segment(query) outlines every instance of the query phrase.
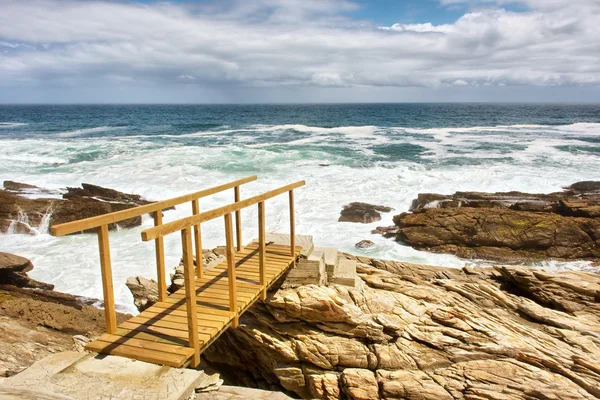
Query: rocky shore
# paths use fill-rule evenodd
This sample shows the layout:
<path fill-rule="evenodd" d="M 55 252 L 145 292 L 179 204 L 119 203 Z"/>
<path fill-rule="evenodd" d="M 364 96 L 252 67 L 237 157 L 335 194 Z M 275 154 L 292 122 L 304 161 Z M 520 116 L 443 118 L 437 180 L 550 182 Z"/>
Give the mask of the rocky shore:
<path fill-rule="evenodd" d="M 203 355 L 204 366 L 218 372 L 221 378 L 210 375 L 205 390 L 213 390 L 223 383 L 249 388 L 273 391 L 277 393 L 228 388 L 219 393 L 195 394 L 196 398 L 243 398 L 250 395 L 262 398 L 350 399 L 355 400 L 396 399 L 426 400 L 539 399 L 600 399 L 600 275 L 586 272 L 552 272 L 515 265 L 487 267 L 444 268 L 342 254 L 341 259 L 356 261 L 356 285 L 322 284 L 285 285 L 283 280 L 274 286 L 265 302 L 258 302 L 241 317 L 239 328 L 226 330 Z M 395 227 L 381 228 L 381 233 L 421 249 L 455 254 L 467 258 L 482 258 L 517 263 L 548 258 L 597 260 L 600 254 L 600 182 L 580 182 L 554 194 L 457 192 L 453 195 L 420 194 L 409 212 L 394 217 Z M 34 266 L 25 258 L 0 252 L 0 378 L 12 376 L 50 354 L 72 350 L 83 351 L 85 342 L 105 332 L 103 311 L 91 305 L 99 302 L 53 291 L 52 285 L 30 279 L 27 274 Z M 10 229 L 30 233 L 52 209 L 53 223 L 66 222 L 61 215 L 74 219 L 148 203 L 137 196 L 88 185 L 39 198 L 44 189 L 7 181 L 0 193 L 0 220 L 10 221 Z M 131 277 L 127 282 L 139 310 L 149 307 L 157 298 L 156 282 L 140 277 Z M 349 222 L 371 222 L 392 209 L 355 202 L 340 215 Z M 206 268 L 223 261 L 223 247 L 203 252 Z M 172 274 L 171 292 L 183 285 L 181 265 Z M 118 314 L 118 323 L 129 316 Z M 28 215 L 28 222 L 18 215 Z"/>
<path fill-rule="evenodd" d="M 357 261 L 358 283 L 356 287 L 307 285 L 271 291 L 265 303 L 257 303 L 241 318 L 239 327 L 225 332 L 203 355 L 203 359 L 231 384 L 277 391 L 304 398 L 365 400 L 370 399 L 600 399 L 600 275 L 578 272 L 551 273 L 547 271 L 514 266 L 454 269 L 389 261 L 343 254 L 343 258 Z"/>
<path fill-rule="evenodd" d="M 68 188 L 57 190 L 50 190 L 20 182 L 4 181 L 3 185 L 4 189 L 0 189 L 0 233 L 35 234 L 56 224 L 64 223 L 151 203 L 143 199 L 139 195 L 123 193 L 115 190 L 94 185 L 83 183 L 81 188 Z M 141 216 L 117 223 L 121 228 L 128 228 L 141 225 Z M 111 224 L 108 229 L 115 229 L 117 225 Z"/>
<path fill-rule="evenodd" d="M 596 261 L 600 256 L 600 182 L 588 181 L 573 184 L 561 192 L 546 194 L 533 194 L 517 192 L 490 193 L 470 192 L 458 192 L 452 195 L 420 194 L 412 203 L 411 212 L 394 216 L 395 226 L 378 228 L 374 232 L 398 240 L 415 248 L 433 252 L 454 254 L 463 258 L 492 260 L 516 263 L 553 259 L 569 261 L 574 260 L 587 260 Z"/>
<path fill-rule="evenodd" d="M 53 285 L 33 280 L 26 273 L 34 268 L 30 261 L 22 257 L 0 252 L 0 378 L 14 375 L 25 369 L 35 362 L 51 354 L 68 350 L 82 351 L 89 338 L 97 336 L 105 331 L 104 311 L 92 305 L 100 303 L 97 299 L 82 298 L 59 292 L 53 291 Z M 118 321 L 123 321 L 131 316 L 118 313 L 117 317 Z"/>

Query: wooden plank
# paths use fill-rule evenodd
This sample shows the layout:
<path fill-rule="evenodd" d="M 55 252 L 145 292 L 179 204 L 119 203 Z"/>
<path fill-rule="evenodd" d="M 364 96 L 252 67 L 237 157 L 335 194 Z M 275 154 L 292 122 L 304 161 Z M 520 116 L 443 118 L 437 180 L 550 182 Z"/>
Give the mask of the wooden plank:
<path fill-rule="evenodd" d="M 241 216 L 241 212 L 242 211 L 239 210 L 235 211 L 236 231 L 237 251 L 241 251 L 242 249 L 242 237 Z M 236 186 L 234 189 L 234 199 L 235 203 L 240 202 L 241 198 L 240 193 L 240 186 Z"/>
<path fill-rule="evenodd" d="M 214 289 L 205 289 L 198 293 L 196 297 L 198 301 L 204 300 L 210 297 L 217 296 L 220 298 L 229 298 L 228 290 L 222 289 L 224 290 Z M 238 299 L 245 300 L 252 297 L 256 292 L 238 292 L 237 295 Z M 177 292 L 173 294 L 172 293 L 171 297 L 176 296 L 186 296 L 182 293 L 177 293 Z"/>
<path fill-rule="evenodd" d="M 239 202 L 204 212 L 197 215 L 185 218 L 142 231 L 142 241 L 152 240 L 159 236 L 164 236 L 174 232 L 179 231 L 186 227 L 205 222 L 231 213 L 253 205 L 294 189 L 305 185 L 305 181 L 301 181 L 281 187 L 277 189 L 255 196 Z"/>
<path fill-rule="evenodd" d="M 103 225 L 97 228 L 98 242 L 100 257 L 101 270 L 104 302 L 106 327 L 108 333 L 114 333 L 117 329 L 114 299 L 114 294 L 109 240 L 108 225 Z"/>
<path fill-rule="evenodd" d="M 228 323 L 232 319 L 227 316 L 221 316 L 209 314 L 205 314 L 199 311 L 197 314 L 198 316 L 198 325 L 207 324 L 212 325 L 214 322 L 215 326 L 220 325 L 222 326 Z M 182 318 L 187 318 L 187 313 L 182 310 L 169 310 L 168 313 L 163 310 L 161 311 L 154 310 L 150 311 L 148 309 L 144 311 L 144 315 L 145 314 L 157 316 L 173 317 Z"/>
<path fill-rule="evenodd" d="M 294 199 L 294 191 L 290 189 L 289 194 L 289 200 L 290 234 L 290 256 L 295 257 L 295 222 Z M 292 262 L 292 265 L 295 265 L 295 258 Z"/>
<path fill-rule="evenodd" d="M 231 214 L 225 214 L 224 218 L 225 224 L 226 248 L 227 265 L 229 289 L 229 299 L 230 311 L 234 311 L 235 313 L 232 325 L 235 328 L 239 325 L 239 317 L 237 311 L 238 305 L 236 287 L 236 270 L 235 266 L 233 240 L 232 218 Z"/>
<path fill-rule="evenodd" d="M 265 218 L 265 205 L 263 201 L 258 204 L 258 215 L 259 237 L 259 258 L 258 256 L 259 264 L 259 272 L 260 278 L 259 280 L 262 287 L 262 294 L 261 296 L 262 300 L 266 300 L 267 295 L 266 272 L 266 246 L 265 239 L 266 235 Z"/>
<path fill-rule="evenodd" d="M 147 332 L 139 330 L 134 330 L 118 327 L 115 335 L 127 338 L 133 338 L 159 343 L 170 344 L 182 347 L 187 349 L 187 338 L 180 338 L 156 332 Z"/>
<path fill-rule="evenodd" d="M 195 252 L 196 272 L 196 278 L 202 278 L 203 274 L 203 252 L 202 247 L 201 228 L 200 224 L 196 224 L 193 229 L 194 233 Z M 197 215 L 200 211 L 199 204 L 199 199 L 192 200 L 192 211 L 193 215 Z"/>
<path fill-rule="evenodd" d="M 164 315 L 159 314 L 161 313 L 145 313 L 136 316 L 138 322 L 143 319 L 148 321 L 157 320 L 176 323 L 181 324 L 187 324 L 187 315 L 176 315 L 175 313 L 171 313 Z M 225 321 L 216 320 L 204 319 L 201 314 L 198 314 L 198 328 L 214 328 L 219 331 L 225 324 Z"/>
<path fill-rule="evenodd" d="M 198 341 L 197 311 L 196 304 L 195 276 L 192 263 L 192 243 L 191 232 L 189 228 L 181 230 L 182 245 L 184 265 L 185 294 L 188 323 L 188 329 L 189 347 L 195 350 L 192 357 L 191 366 L 195 368 L 200 364 L 200 345 Z"/>
<path fill-rule="evenodd" d="M 197 303 L 208 302 L 216 304 L 225 304 L 229 304 L 229 293 L 224 293 L 213 292 L 211 293 L 206 293 L 201 296 L 197 296 L 196 299 Z M 238 304 L 241 303 L 246 303 L 248 300 L 253 298 L 253 296 L 246 296 L 242 297 L 237 295 L 237 300 Z M 176 293 L 171 295 L 170 297 L 175 299 L 179 298 L 180 299 L 185 298 L 185 295 Z M 222 303 L 218 300 L 224 301 Z"/>
<path fill-rule="evenodd" d="M 166 328 L 179 330 L 188 333 L 187 319 L 183 323 L 164 318 L 164 317 L 156 318 L 158 317 L 150 315 L 144 316 L 139 316 L 139 315 L 128 320 L 129 323 L 150 326 L 162 327 Z M 204 333 L 212 336 L 212 335 L 217 333 L 219 329 L 215 327 L 208 327 L 197 325 L 198 331 L 200 333 Z"/>
<path fill-rule="evenodd" d="M 181 310 L 185 311 L 185 303 L 178 299 L 168 299 L 164 302 L 158 303 L 152 306 L 164 310 Z M 205 306 L 197 306 L 197 311 L 208 314 L 224 316 L 228 316 L 233 319 L 233 313 L 228 310 L 225 310 L 219 307 L 213 306 L 209 307 Z"/>
<path fill-rule="evenodd" d="M 134 338 L 130 338 L 112 334 L 104 334 L 97 339 L 98 340 L 107 343 L 112 343 L 114 347 L 123 344 L 133 347 L 137 347 L 139 348 L 177 354 L 182 355 L 189 359 L 193 353 L 193 349 L 176 345 L 145 340 Z"/>
<path fill-rule="evenodd" d="M 197 281 L 196 286 L 197 290 L 209 286 L 216 289 L 226 292 L 228 292 L 228 286 L 227 282 L 222 282 L 220 279 L 216 282 L 203 284 L 203 283 Z M 260 289 L 257 285 L 249 284 L 245 284 L 239 283 L 237 286 L 238 292 L 253 293 Z"/>
<path fill-rule="evenodd" d="M 188 332 L 170 328 L 162 327 L 151 325 L 145 325 L 137 323 L 124 322 L 118 327 L 133 331 L 159 334 L 181 339 L 189 339 Z M 198 333 L 197 337 L 203 341 L 207 341 L 211 339 L 211 335 L 204 333 Z"/>
<path fill-rule="evenodd" d="M 124 344 L 115 346 L 110 342 L 106 342 L 99 340 L 94 341 L 85 346 L 86 350 L 102 353 L 125 357 L 147 362 L 174 367 L 181 367 L 189 357 L 184 355 L 153 350 L 145 349 Z"/>
<path fill-rule="evenodd" d="M 204 197 L 256 180 L 257 176 L 254 175 L 224 184 L 185 195 L 137 207 L 102 215 L 52 226 L 51 233 L 54 236 L 61 236 L 90 229 L 136 217 L 141 215 L 153 213 L 157 211 L 165 209 L 200 198 Z"/>
<path fill-rule="evenodd" d="M 166 278 L 164 256 L 164 242 L 162 237 L 160 237 L 155 239 L 156 266 L 157 266 L 158 292 L 158 297 L 159 301 L 164 301 L 167 295 Z M 162 224 L 162 210 L 158 210 L 153 214 L 154 220 L 154 226 L 158 226 Z"/>

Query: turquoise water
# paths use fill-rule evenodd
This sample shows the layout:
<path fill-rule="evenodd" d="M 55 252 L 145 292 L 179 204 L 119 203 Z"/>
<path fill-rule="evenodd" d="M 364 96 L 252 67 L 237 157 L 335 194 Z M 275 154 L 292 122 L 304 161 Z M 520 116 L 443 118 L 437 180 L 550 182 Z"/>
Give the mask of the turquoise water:
<path fill-rule="evenodd" d="M 259 175 L 259 181 L 243 187 L 241 196 L 248 196 L 304 178 L 308 185 L 296 192 L 298 232 L 313 235 L 317 244 L 357 252 L 353 244 L 363 239 L 375 240 L 377 247 L 363 254 L 412 262 L 459 267 L 468 262 L 449 256 L 420 252 L 369 233 L 376 225 L 390 225 L 393 214 L 406 210 L 419 192 L 451 193 L 458 190 L 551 192 L 579 180 L 600 179 L 600 105 L 393 104 L 350 105 L 170 105 L 166 106 L 120 105 L 0 106 L 0 178 L 21 181 L 55 189 L 87 182 L 139 194 L 156 201 L 249 175 Z M 57 289 L 100 298 L 101 290 L 95 236 L 52 238 L 42 229 L 38 236 L 7 235 L 0 237 L 0 249 L 24 255 L 34 260 L 33 277 L 57 284 Z M 111 236 L 118 304 L 131 311 L 130 295 L 122 283 L 131 275 L 155 276 L 152 245 L 140 242 L 139 228 L 115 233 Z M 370 225 L 337 223 L 342 206 L 352 201 L 365 201 L 394 207 L 397 212 L 384 215 L 384 220 Z M 287 231 L 287 205 L 284 197 L 267 203 L 267 223 L 270 231 Z M 204 242 L 206 247 L 223 243 L 222 220 L 204 226 Z M 249 240 L 256 236 L 256 209 L 244 212 L 244 237 Z M 178 237 L 167 238 L 167 264 L 176 265 L 181 252 Z M 202 200 L 203 210 L 230 202 L 232 193 L 224 193 Z M 547 268 L 589 269 L 589 263 L 546 263 L 540 264 Z M 190 215 L 187 205 L 166 213 L 166 221 Z"/>

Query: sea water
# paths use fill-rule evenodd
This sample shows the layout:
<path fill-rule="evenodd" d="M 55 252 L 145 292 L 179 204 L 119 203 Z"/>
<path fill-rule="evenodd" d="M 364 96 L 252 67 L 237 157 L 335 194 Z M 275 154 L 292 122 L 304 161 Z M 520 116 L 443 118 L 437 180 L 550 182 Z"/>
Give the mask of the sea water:
<path fill-rule="evenodd" d="M 458 191 L 519 191 L 541 193 L 560 191 L 562 187 L 581 180 L 600 180 L 600 105 L 454 104 L 351 104 L 334 105 L 0 105 L 0 180 L 15 180 L 53 189 L 90 183 L 144 196 L 151 200 L 161 200 L 255 174 L 260 178 L 240 189 L 244 198 L 299 180 L 306 180 L 307 185 L 295 191 L 297 233 L 313 235 L 316 244 L 374 257 L 453 267 L 474 263 L 457 257 L 420 251 L 370 233 L 376 226 L 392 225 L 392 216 L 407 210 L 418 193 L 429 192 L 448 194 Z M 35 264 L 31 277 L 54 284 L 57 290 L 101 299 L 102 292 L 96 235 L 90 234 L 53 238 L 43 226 L 37 236 L 11 234 L 0 236 L 0 250 L 28 257 Z M 156 277 L 153 243 L 141 242 L 140 231 L 153 225 L 150 217 L 144 217 L 142 227 L 110 233 L 116 301 L 121 310 L 133 312 L 132 298 L 124 283 L 128 276 Z M 394 207 L 395 212 L 383 215 L 383 220 L 372 224 L 337 223 L 341 207 L 355 200 Z M 287 232 L 289 228 L 287 195 L 267 201 L 267 231 Z M 225 243 L 222 219 L 203 224 L 204 247 L 208 248 Z M 253 207 L 242 211 L 243 238 L 246 242 L 257 236 L 257 209 Z M 166 266 L 175 266 L 181 256 L 180 236 L 173 234 L 165 239 Z M 549 261 L 531 265 L 552 269 L 594 270 L 589 262 L 564 263 Z M 232 202 L 232 190 L 201 200 L 201 209 L 206 210 Z M 190 215 L 189 203 L 165 213 L 165 222 Z M 358 250 L 353 245 L 364 238 L 376 242 L 374 249 Z"/>

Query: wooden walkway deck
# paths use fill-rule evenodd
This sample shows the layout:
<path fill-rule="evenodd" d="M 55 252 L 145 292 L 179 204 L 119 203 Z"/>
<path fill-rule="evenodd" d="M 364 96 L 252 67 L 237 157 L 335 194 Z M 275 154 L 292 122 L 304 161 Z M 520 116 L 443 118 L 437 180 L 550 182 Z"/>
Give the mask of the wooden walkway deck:
<path fill-rule="evenodd" d="M 87 345 L 85 349 L 101 353 L 122 356 L 144 361 L 176 367 L 187 366 L 195 350 L 189 347 L 185 289 L 184 287 L 131 319 L 119 325 L 113 334 L 105 334 Z M 196 279 L 196 303 L 198 334 L 201 353 L 231 325 L 235 317 L 235 313 L 229 310 L 229 288 L 227 259 L 213 269 L 204 271 L 202 278 Z M 261 298 L 262 289 L 259 274 L 259 244 L 255 242 L 235 253 L 238 316 Z M 269 244 L 266 247 L 266 269 L 267 287 L 269 287 L 283 275 L 294 263 L 303 248 L 296 246 L 296 256 L 292 258 L 290 246 Z"/>

